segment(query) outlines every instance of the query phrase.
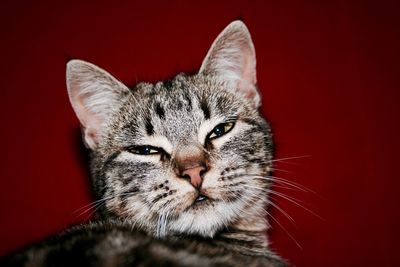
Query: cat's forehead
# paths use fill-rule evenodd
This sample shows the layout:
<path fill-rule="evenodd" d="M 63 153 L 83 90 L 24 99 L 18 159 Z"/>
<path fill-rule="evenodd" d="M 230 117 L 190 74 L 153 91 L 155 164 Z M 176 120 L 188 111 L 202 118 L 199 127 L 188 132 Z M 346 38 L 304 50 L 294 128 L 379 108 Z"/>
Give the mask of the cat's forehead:
<path fill-rule="evenodd" d="M 202 110 L 208 119 L 209 115 L 209 110 L 206 110 L 206 104 L 214 106 L 214 102 L 224 99 L 233 101 L 224 89 L 224 84 L 215 79 L 198 75 L 192 76 L 188 76 L 181 74 L 170 80 L 164 81 L 153 84 L 140 84 L 132 90 L 135 97 L 140 99 L 143 104 L 148 103 L 154 104 L 158 113 L 160 110 L 160 105 L 162 105 L 168 109 L 172 113 L 176 112 L 189 113 L 198 110 Z M 142 104 L 139 108 L 145 107 Z"/>
<path fill-rule="evenodd" d="M 200 126 L 206 121 L 222 121 L 226 118 L 234 116 L 239 112 L 241 108 L 238 99 L 224 89 L 224 84 L 216 80 L 199 76 L 191 76 L 179 75 L 173 79 L 155 84 L 142 83 L 132 90 L 132 97 L 127 101 L 126 106 L 121 115 L 125 118 L 121 120 L 124 124 L 122 128 L 134 135 L 134 138 L 139 138 L 144 136 L 161 135 L 166 137 L 172 142 L 179 142 L 197 137 Z"/>

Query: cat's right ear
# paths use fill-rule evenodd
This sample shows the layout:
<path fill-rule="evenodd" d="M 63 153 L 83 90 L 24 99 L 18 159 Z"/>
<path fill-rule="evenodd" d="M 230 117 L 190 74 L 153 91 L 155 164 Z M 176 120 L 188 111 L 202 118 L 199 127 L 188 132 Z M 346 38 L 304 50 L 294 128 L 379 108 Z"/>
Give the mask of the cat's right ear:
<path fill-rule="evenodd" d="M 73 108 L 77 116 L 81 123 L 85 142 L 88 147 L 93 150 L 96 148 L 104 134 L 102 131 L 112 115 L 120 108 L 123 98 L 129 93 L 129 89 L 110 74 L 102 69 L 90 63 L 80 60 L 72 60 L 67 63 L 66 78 L 69 97 Z"/>

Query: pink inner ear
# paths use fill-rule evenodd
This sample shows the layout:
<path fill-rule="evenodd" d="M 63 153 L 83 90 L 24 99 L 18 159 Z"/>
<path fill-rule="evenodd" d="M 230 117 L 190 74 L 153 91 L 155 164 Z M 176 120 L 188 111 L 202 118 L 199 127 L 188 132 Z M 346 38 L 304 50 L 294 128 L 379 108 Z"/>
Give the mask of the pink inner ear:
<path fill-rule="evenodd" d="M 69 84 L 70 101 L 81 124 L 85 142 L 89 148 L 94 149 L 99 141 L 99 131 L 101 127 L 101 121 L 99 117 L 88 109 L 85 100 L 85 95 L 80 93 L 82 89 L 77 81 L 72 80 Z"/>
<path fill-rule="evenodd" d="M 247 51 L 246 52 L 244 55 L 244 61 L 243 66 L 242 79 L 248 81 L 250 84 L 255 85 L 256 85 L 257 81 L 256 72 L 256 66 L 255 54 L 254 56 L 252 52 Z"/>
<path fill-rule="evenodd" d="M 84 133 L 84 139 L 86 143 L 89 148 L 93 149 L 97 146 L 99 139 L 99 133 L 98 131 L 93 129 L 94 128 L 85 128 L 83 129 Z"/>
<path fill-rule="evenodd" d="M 259 100 L 259 95 L 256 88 L 257 79 L 256 74 L 256 63 L 254 50 L 252 50 L 252 44 L 250 43 L 242 41 L 235 45 L 241 45 L 238 49 L 233 51 L 238 51 L 238 54 L 231 54 L 231 62 L 229 62 L 229 58 L 227 59 L 229 64 L 226 65 L 225 70 L 219 66 L 221 68 L 219 75 L 224 76 L 226 73 L 228 80 L 230 76 L 228 72 L 234 72 L 238 75 L 233 75 L 239 78 L 239 80 L 233 80 L 231 81 L 236 89 L 237 92 L 246 98 L 254 102 L 254 106 L 257 107 L 260 105 Z M 233 64 L 235 67 L 231 68 Z M 221 59 L 222 62 L 225 59 Z"/>
<path fill-rule="evenodd" d="M 81 123 L 83 128 L 85 141 L 89 148 L 94 149 L 99 141 L 99 132 L 101 128 L 102 124 L 100 118 L 95 114 L 88 109 L 84 104 L 84 99 L 78 95 L 76 96 L 72 96 L 73 99 L 75 111 Z"/>
<path fill-rule="evenodd" d="M 74 101 L 76 105 L 76 112 L 83 126 L 97 129 L 101 126 L 101 121 L 99 117 L 93 112 L 88 109 L 87 104 L 85 104 L 85 99 L 81 96 L 77 95 L 76 97 L 72 96 L 76 99 Z"/>

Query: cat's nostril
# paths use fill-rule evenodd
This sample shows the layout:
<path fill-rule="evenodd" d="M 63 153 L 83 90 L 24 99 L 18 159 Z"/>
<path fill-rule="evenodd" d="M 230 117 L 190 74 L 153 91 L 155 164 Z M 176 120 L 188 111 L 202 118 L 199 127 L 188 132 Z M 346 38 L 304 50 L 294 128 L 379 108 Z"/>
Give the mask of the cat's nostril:
<path fill-rule="evenodd" d="M 187 180 L 189 180 L 192 178 L 187 174 L 183 175 L 180 177 Z"/>
<path fill-rule="evenodd" d="M 203 178 L 204 173 L 206 172 L 206 168 L 202 166 L 195 166 L 197 167 L 192 167 L 184 170 L 182 171 L 181 176 L 183 179 L 187 179 L 195 188 L 199 188 L 201 186 Z"/>

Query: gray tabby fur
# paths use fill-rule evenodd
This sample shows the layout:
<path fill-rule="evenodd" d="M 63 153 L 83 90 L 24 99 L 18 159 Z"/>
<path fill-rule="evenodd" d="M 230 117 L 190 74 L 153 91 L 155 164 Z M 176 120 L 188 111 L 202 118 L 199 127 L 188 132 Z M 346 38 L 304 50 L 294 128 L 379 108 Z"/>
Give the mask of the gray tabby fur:
<path fill-rule="evenodd" d="M 217 38 L 207 55 L 198 74 L 192 75 L 180 74 L 170 80 L 154 84 L 140 83 L 131 90 L 109 74 L 96 66 L 80 60 L 71 60 L 67 66 L 67 82 L 71 103 L 82 125 L 85 143 L 91 149 L 93 190 L 98 201 L 98 221 L 75 227 L 57 237 L 14 256 L 10 262 L 27 266 L 66 266 L 83 260 L 89 266 L 286 266 L 285 262 L 269 250 L 266 232 L 268 228 L 266 207 L 268 203 L 269 176 L 272 168 L 273 147 L 270 127 L 258 112 L 260 98 L 256 88 L 255 61 L 254 47 L 246 27 L 241 21 L 234 21 Z M 208 169 L 202 176 L 201 188 L 197 189 L 177 172 L 178 164 L 192 158 L 202 161 Z M 139 144 L 162 148 L 165 153 L 150 155 L 137 155 L 128 149 Z M 219 123 L 234 122 L 232 130 L 217 138 L 207 141 L 206 137 Z M 197 204 L 199 194 L 206 196 L 206 201 Z"/>

